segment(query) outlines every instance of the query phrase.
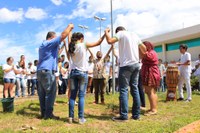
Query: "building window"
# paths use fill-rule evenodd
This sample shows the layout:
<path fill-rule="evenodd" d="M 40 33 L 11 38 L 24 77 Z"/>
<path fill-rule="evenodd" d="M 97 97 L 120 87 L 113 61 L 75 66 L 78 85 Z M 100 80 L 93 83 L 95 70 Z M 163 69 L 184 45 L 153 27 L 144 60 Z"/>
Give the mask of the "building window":
<path fill-rule="evenodd" d="M 188 45 L 188 49 L 189 48 L 200 46 L 200 38 L 195 38 L 197 39 L 194 39 L 183 41 L 172 43 L 166 45 L 166 51 L 178 50 L 181 43 L 182 44 L 187 44 Z"/>
<path fill-rule="evenodd" d="M 163 51 L 162 46 L 163 45 L 158 45 L 160 46 L 156 46 L 155 45 L 154 50 L 158 53 Z"/>

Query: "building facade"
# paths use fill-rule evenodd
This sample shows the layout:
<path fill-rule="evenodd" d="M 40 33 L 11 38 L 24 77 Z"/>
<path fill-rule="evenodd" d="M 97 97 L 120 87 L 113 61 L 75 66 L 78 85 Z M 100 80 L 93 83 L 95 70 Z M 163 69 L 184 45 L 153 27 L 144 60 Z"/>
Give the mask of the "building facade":
<path fill-rule="evenodd" d="M 179 44 L 187 44 L 188 46 L 188 52 L 191 53 L 192 62 L 198 59 L 198 55 L 200 54 L 200 24 L 198 25 L 197 25 L 179 30 L 171 32 L 156 36 L 144 39 L 142 40 L 145 41 L 149 41 L 153 43 L 154 45 L 155 50 L 158 54 L 158 57 L 164 61 L 170 62 L 173 61 L 178 61 L 180 58 Z"/>

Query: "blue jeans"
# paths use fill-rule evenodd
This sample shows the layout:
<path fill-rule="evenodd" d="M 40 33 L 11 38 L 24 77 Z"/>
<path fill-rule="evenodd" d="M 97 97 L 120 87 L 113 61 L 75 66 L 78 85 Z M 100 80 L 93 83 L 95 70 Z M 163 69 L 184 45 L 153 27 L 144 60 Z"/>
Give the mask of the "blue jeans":
<path fill-rule="evenodd" d="M 138 119 L 140 116 L 140 98 L 138 89 L 138 85 L 139 67 L 139 63 L 136 64 L 128 66 L 120 67 L 119 74 L 119 90 L 120 94 L 119 98 L 120 102 L 120 117 L 124 118 L 122 119 L 127 119 L 128 117 L 128 88 L 130 85 L 130 92 L 133 98 L 132 113 L 132 118 L 134 119 Z"/>
<path fill-rule="evenodd" d="M 62 84 L 61 84 L 63 91 L 62 89 L 62 94 L 66 94 L 67 89 L 68 85 L 68 79 L 62 79 Z"/>
<path fill-rule="evenodd" d="M 35 95 L 35 89 L 37 89 L 37 79 L 31 79 L 31 85 L 32 83 L 31 90 L 31 95 Z"/>
<path fill-rule="evenodd" d="M 87 72 L 83 72 L 75 69 L 71 71 L 70 76 L 71 94 L 69 102 L 69 117 L 75 118 L 74 117 L 74 109 L 75 101 L 77 93 L 78 92 L 79 101 L 78 102 L 78 114 L 79 118 L 84 118 L 84 110 L 85 94 L 86 90 L 88 81 L 88 76 Z"/>
<path fill-rule="evenodd" d="M 58 83 L 57 82 L 58 88 L 58 95 L 62 95 L 63 93 L 63 87 L 61 83 L 61 85 Z M 59 80 L 63 81 L 62 80 L 62 75 L 59 75 Z"/>
<path fill-rule="evenodd" d="M 55 101 L 56 95 L 56 79 L 53 71 L 45 70 L 39 70 L 37 71 L 38 85 L 38 93 L 39 97 L 40 105 L 41 116 L 45 118 L 50 118 L 53 114 L 53 106 Z"/>
<path fill-rule="evenodd" d="M 28 95 L 32 94 L 31 93 L 31 89 L 30 91 L 31 85 L 31 79 L 27 79 L 27 83 Z"/>
<path fill-rule="evenodd" d="M 162 92 L 165 92 L 164 82 L 164 78 L 162 77 L 161 76 L 160 83 L 160 87 L 158 88 L 158 92 L 160 92 L 160 88 Z"/>
<path fill-rule="evenodd" d="M 15 96 L 19 96 L 18 97 L 20 96 L 19 91 L 21 87 L 21 96 L 25 96 L 25 82 L 24 78 L 18 78 L 17 76 L 16 81 L 16 85 Z"/>
<path fill-rule="evenodd" d="M 138 86 L 140 98 L 141 104 L 142 107 L 146 107 L 145 102 L 145 96 L 143 88 L 142 81 L 141 71 L 140 69 L 139 76 L 139 80 L 138 78 L 139 82 L 138 80 Z"/>

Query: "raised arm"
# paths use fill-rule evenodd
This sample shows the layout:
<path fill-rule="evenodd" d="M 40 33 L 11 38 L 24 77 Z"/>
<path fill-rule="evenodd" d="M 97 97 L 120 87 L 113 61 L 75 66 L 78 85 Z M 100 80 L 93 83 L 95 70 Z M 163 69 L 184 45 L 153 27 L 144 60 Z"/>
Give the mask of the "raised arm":
<path fill-rule="evenodd" d="M 114 51 L 113 55 L 114 55 L 116 59 L 116 63 L 118 66 L 119 61 L 118 63 L 119 58 L 116 53 L 116 49 L 114 49 Z"/>
<path fill-rule="evenodd" d="M 70 60 L 70 55 L 68 51 L 68 46 L 67 48 L 66 40 L 63 41 L 65 49 L 65 50 L 68 60 Z"/>
<path fill-rule="evenodd" d="M 114 47 L 114 52 L 113 54 L 117 59 L 118 57 L 116 53 L 116 49 Z"/>
<path fill-rule="evenodd" d="M 111 45 L 111 46 L 104 58 L 108 57 L 113 48 L 113 45 Z"/>
<path fill-rule="evenodd" d="M 68 60 L 70 61 L 70 55 L 69 50 L 69 46 L 71 42 L 72 32 L 70 32 L 68 36 L 68 50 L 66 51 Z"/>
<path fill-rule="evenodd" d="M 59 49 L 58 54 L 59 56 L 61 54 L 64 48 L 64 44 L 63 44 L 61 48 Z M 64 41 L 62 42 L 64 43 Z"/>
<path fill-rule="evenodd" d="M 70 33 L 74 27 L 74 25 L 73 24 L 69 24 L 67 28 L 61 33 L 61 41 L 63 41 Z"/>
<path fill-rule="evenodd" d="M 71 30 L 68 36 L 68 46 L 71 42 L 72 32 Z"/>
<path fill-rule="evenodd" d="M 111 38 L 109 32 L 110 34 L 110 29 L 108 27 L 105 31 L 106 39 L 108 44 L 113 44 L 118 41 L 118 39 L 114 37 L 115 38 Z"/>
<path fill-rule="evenodd" d="M 101 44 L 105 37 L 105 33 L 97 42 L 90 43 L 86 43 L 86 45 L 88 48 L 97 46 Z"/>
<path fill-rule="evenodd" d="M 92 58 L 93 59 L 94 59 L 94 55 L 90 49 L 88 47 L 88 50 Z"/>

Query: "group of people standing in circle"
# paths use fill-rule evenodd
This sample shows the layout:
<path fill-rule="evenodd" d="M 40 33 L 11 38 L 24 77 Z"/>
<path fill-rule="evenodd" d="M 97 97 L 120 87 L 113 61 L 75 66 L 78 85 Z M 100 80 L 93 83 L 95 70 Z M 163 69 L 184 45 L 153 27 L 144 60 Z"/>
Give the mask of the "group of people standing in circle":
<path fill-rule="evenodd" d="M 150 101 L 150 109 L 147 113 L 147 115 L 157 114 L 157 99 L 156 90 L 159 84 L 160 79 L 160 75 L 158 67 L 158 57 L 153 49 L 153 45 L 149 42 L 142 42 L 135 33 L 126 31 L 124 27 L 120 26 L 116 28 L 116 34 L 112 39 L 110 36 L 110 28 L 105 29 L 105 34 L 98 40 L 92 43 L 84 41 L 84 35 L 79 32 L 72 33 L 74 25 L 70 23 L 67 28 L 62 32 L 60 36 L 56 36 L 56 32 L 48 32 L 46 39 L 39 48 L 39 62 L 37 71 L 38 81 L 38 91 L 40 103 L 41 117 L 45 119 L 60 119 L 53 114 L 53 107 L 56 95 L 56 79 L 54 75 L 58 70 L 58 64 L 57 66 L 58 59 L 59 45 L 64 42 L 68 59 L 70 63 L 69 86 L 70 91 L 69 106 L 69 122 L 71 123 L 75 121 L 74 112 L 75 100 L 78 95 L 78 120 L 81 125 L 86 122 L 84 115 L 85 94 L 88 87 L 91 86 L 91 78 L 93 78 L 93 86 L 95 90 L 95 99 L 94 104 L 99 104 L 99 93 L 101 96 L 100 103 L 105 105 L 104 93 L 109 76 L 106 72 L 104 61 L 108 56 L 112 49 L 114 44 L 118 41 L 119 47 L 119 56 L 116 56 L 116 65 L 119 66 L 119 98 L 120 110 L 119 108 L 120 116 L 118 117 L 114 117 L 113 120 L 118 121 L 128 120 L 128 90 L 130 86 L 130 92 L 133 97 L 132 119 L 136 120 L 140 119 L 140 99 L 138 87 L 138 83 L 140 68 L 141 68 L 142 84 L 144 87 Z M 96 57 L 92 53 L 89 48 L 101 45 L 101 44 L 105 37 L 110 47 L 110 48 L 104 58 L 101 52 L 97 52 Z M 89 61 L 90 67 L 88 66 L 87 55 L 87 50 L 91 54 Z M 65 38 L 68 37 L 68 46 L 66 45 Z M 142 68 L 140 65 L 140 61 L 139 54 L 142 60 Z M 91 69 L 93 66 L 93 72 Z M 88 78 L 88 75 L 92 77 Z M 89 86 L 88 85 L 88 81 L 89 79 Z M 92 67 L 92 62 L 94 63 Z"/>
<path fill-rule="evenodd" d="M 110 37 L 110 28 L 105 29 L 105 34 L 95 42 L 85 42 L 83 33 L 77 32 L 72 33 L 74 26 L 73 24 L 69 24 L 67 28 L 57 37 L 56 33 L 51 31 L 47 33 L 46 40 L 42 42 L 39 48 L 39 61 L 34 61 L 34 66 L 38 66 L 34 70 L 26 71 L 25 68 L 25 61 L 22 55 L 19 65 L 21 69 L 19 73 L 18 68 L 13 65 L 12 66 L 13 60 L 10 56 L 7 60 L 7 64 L 3 68 L 5 73 L 9 73 L 4 78 L 5 87 L 4 94 L 6 98 L 7 88 L 12 88 L 15 81 L 17 79 L 17 82 L 22 82 L 22 76 L 18 79 L 16 78 L 10 78 L 15 74 L 27 74 L 28 76 L 32 75 L 38 79 L 32 78 L 32 86 L 37 84 L 40 106 L 41 118 L 46 119 L 59 119 L 59 117 L 54 115 L 53 112 L 57 89 L 56 89 L 58 85 L 58 94 L 65 94 L 68 87 L 69 89 L 69 123 L 73 123 L 75 121 L 74 108 L 77 96 L 78 98 L 78 121 L 81 125 L 86 122 L 84 115 L 85 93 L 91 89 L 93 84 L 95 96 L 94 104 L 99 104 L 97 103 L 106 104 L 104 95 L 109 78 L 109 74 L 106 72 L 105 61 L 108 57 L 114 46 L 118 41 L 119 55 L 114 52 L 116 59 L 116 65 L 119 71 L 116 75 L 119 80 L 117 81 L 119 94 L 119 117 L 113 117 L 113 121 L 124 121 L 128 120 L 128 98 L 129 88 L 133 101 L 131 115 L 132 113 L 131 119 L 136 120 L 140 120 L 140 111 L 141 107 L 145 107 L 144 92 L 147 94 L 150 105 L 150 109 L 146 111 L 145 115 L 153 115 L 157 114 L 157 102 L 158 100 L 156 92 L 158 87 L 160 86 L 161 74 L 158 66 L 159 62 L 158 57 L 155 51 L 152 43 L 147 41 L 143 42 L 141 40 L 135 33 L 127 31 L 124 27 L 120 26 L 116 28 L 114 37 Z M 95 58 L 90 48 L 95 47 L 100 45 L 105 38 L 110 47 L 110 48 L 105 56 L 103 57 L 102 52 L 98 51 Z M 69 62 L 65 62 L 65 56 L 58 57 L 64 48 Z M 87 50 L 90 53 L 89 62 L 87 60 Z M 13 96 L 12 89 L 10 89 L 11 98 Z M 185 63 L 180 63 L 177 65 L 188 65 Z M 68 36 L 68 46 L 65 40 Z M 59 47 L 63 41 L 63 47 Z M 33 88 L 30 93 L 34 94 Z M 29 69 L 31 68 L 31 64 L 29 64 Z M 28 78 L 28 85 L 30 82 Z M 181 49 L 184 46 L 180 46 Z M 22 96 L 23 94 L 23 88 L 22 90 Z M 98 99 L 100 94 L 100 100 Z"/>

